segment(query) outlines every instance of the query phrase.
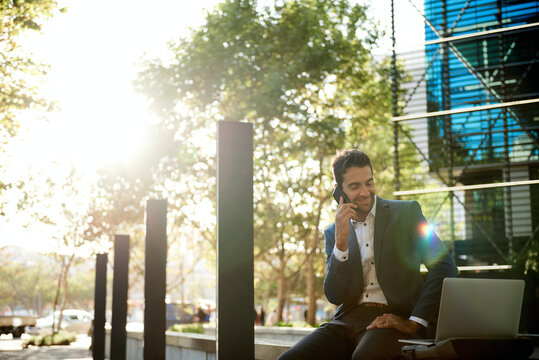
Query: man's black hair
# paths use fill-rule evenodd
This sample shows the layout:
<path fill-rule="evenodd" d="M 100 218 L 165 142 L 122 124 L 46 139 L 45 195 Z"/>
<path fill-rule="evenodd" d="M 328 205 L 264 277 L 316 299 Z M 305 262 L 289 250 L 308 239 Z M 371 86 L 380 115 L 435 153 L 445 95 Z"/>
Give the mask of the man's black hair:
<path fill-rule="evenodd" d="M 368 165 L 371 169 L 371 173 L 373 171 L 372 166 L 370 159 L 367 154 L 361 151 L 353 149 L 345 149 L 337 151 L 336 155 L 332 159 L 332 165 L 334 177 L 335 180 L 339 186 L 342 186 L 343 178 L 345 173 L 349 167 L 364 167 Z"/>

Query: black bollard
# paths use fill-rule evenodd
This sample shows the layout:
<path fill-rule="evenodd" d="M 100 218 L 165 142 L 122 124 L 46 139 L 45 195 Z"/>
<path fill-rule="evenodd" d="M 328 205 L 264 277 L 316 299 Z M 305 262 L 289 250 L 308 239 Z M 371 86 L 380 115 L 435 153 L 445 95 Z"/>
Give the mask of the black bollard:
<path fill-rule="evenodd" d="M 217 172 L 217 291 L 217 360 L 237 359 L 254 359 L 254 299 L 253 212 L 253 125 L 246 123 L 220 121 L 218 125 Z"/>
<path fill-rule="evenodd" d="M 108 254 L 106 253 L 96 255 L 96 271 L 95 278 L 94 301 L 94 318 L 92 324 L 92 355 L 94 360 L 104 360 L 105 350 L 105 342 L 106 300 L 107 270 Z"/>
<path fill-rule="evenodd" d="M 166 348 L 166 306 L 165 302 L 166 290 L 166 277 L 167 243 L 166 225 L 167 203 L 165 199 L 158 200 L 154 199 L 147 200 L 146 213 L 146 233 L 145 256 L 145 288 L 144 293 L 145 297 L 144 320 L 144 359 L 164 360 Z"/>
<path fill-rule="evenodd" d="M 130 238 L 126 235 L 115 235 L 114 252 L 113 294 L 112 303 L 111 337 L 110 350 L 110 359 L 119 360 L 126 360 L 126 329 L 127 307 L 128 283 L 128 274 L 129 252 Z"/>

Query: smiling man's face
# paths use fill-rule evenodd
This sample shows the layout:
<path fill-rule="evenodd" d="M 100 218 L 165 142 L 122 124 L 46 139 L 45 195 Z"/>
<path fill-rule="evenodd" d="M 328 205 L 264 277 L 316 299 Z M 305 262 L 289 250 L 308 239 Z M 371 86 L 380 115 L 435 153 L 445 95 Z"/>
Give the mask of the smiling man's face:
<path fill-rule="evenodd" d="M 347 169 L 343 176 L 343 181 L 342 186 L 343 190 L 353 204 L 358 205 L 357 211 L 358 217 L 354 220 L 364 221 L 368 214 L 374 204 L 375 196 L 375 189 L 373 175 L 370 166 L 359 167 L 353 166 Z"/>

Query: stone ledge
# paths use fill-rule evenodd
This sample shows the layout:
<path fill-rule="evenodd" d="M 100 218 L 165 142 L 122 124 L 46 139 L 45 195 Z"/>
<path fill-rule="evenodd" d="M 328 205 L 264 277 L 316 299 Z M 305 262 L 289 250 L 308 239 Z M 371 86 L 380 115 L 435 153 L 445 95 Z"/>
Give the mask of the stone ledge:
<path fill-rule="evenodd" d="M 211 353 L 216 353 L 216 342 L 214 336 L 204 334 L 186 333 L 170 332 L 166 332 L 166 345 L 199 350 L 206 352 Z"/>
<path fill-rule="evenodd" d="M 216 352 L 216 345 L 215 336 L 204 334 L 166 332 L 166 343 L 167 347 L 183 349 L 188 349 L 193 351 L 207 354 L 208 358 L 213 359 Z M 294 341 L 281 340 L 277 341 L 260 339 L 255 339 L 255 360 L 275 360 L 281 354 L 293 345 Z M 143 333 L 140 331 L 127 331 L 127 338 L 136 341 L 141 346 L 134 345 L 134 349 L 128 349 L 129 354 L 137 353 L 142 350 Z M 107 336 L 106 347 L 110 346 L 110 329 L 106 330 Z M 306 329 L 296 329 L 303 333 Z M 134 343 L 127 343 L 128 348 Z M 280 333 L 284 330 L 275 330 Z M 307 333 L 313 330 L 308 329 Z"/>
<path fill-rule="evenodd" d="M 274 360 L 278 358 L 281 354 L 290 348 L 293 344 L 288 345 L 280 344 L 272 344 L 268 342 L 260 340 L 255 340 L 255 360 Z"/>

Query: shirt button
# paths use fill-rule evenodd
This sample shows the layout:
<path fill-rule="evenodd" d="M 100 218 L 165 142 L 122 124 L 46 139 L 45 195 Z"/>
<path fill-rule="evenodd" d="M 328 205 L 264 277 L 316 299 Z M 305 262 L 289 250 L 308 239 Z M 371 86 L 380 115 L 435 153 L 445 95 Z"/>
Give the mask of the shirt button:
<path fill-rule="evenodd" d="M 374 262 L 371 262 L 371 265 L 374 265 Z"/>
<path fill-rule="evenodd" d="M 365 221 L 364 226 L 367 226 L 366 222 Z"/>
<path fill-rule="evenodd" d="M 370 245 L 367 243 L 366 246 L 367 247 Z"/>
<path fill-rule="evenodd" d="M 371 285 L 374 285 L 373 281 L 372 283 L 371 281 Z"/>
<path fill-rule="evenodd" d="M 367 294 L 364 296 L 368 298 L 369 295 Z"/>

